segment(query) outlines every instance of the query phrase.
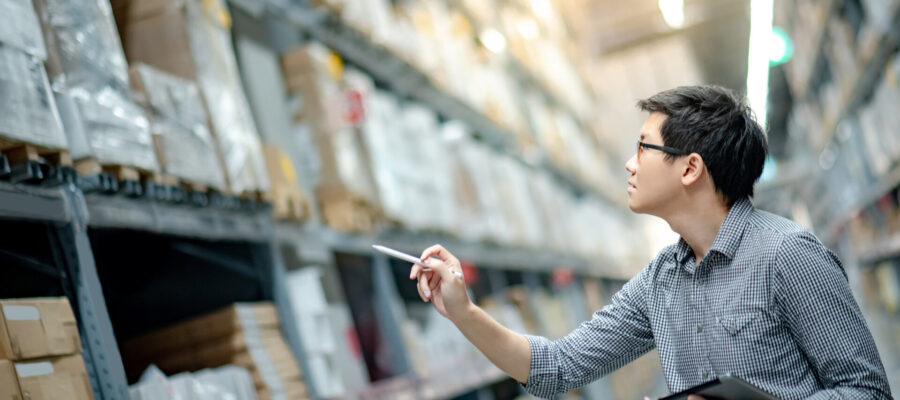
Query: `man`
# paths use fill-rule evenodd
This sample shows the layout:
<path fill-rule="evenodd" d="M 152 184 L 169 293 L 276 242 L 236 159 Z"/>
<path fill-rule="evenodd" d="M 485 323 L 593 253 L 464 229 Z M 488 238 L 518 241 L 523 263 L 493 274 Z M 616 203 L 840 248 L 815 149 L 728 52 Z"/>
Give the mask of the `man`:
<path fill-rule="evenodd" d="M 663 218 L 682 238 L 663 250 L 613 297 L 611 303 L 566 336 L 555 341 L 536 336 L 518 334 L 502 326 L 468 300 L 463 281 L 452 273 L 460 270 L 459 260 L 438 244 L 422 252 L 422 261 L 434 256 L 429 273 L 414 265 L 409 279 L 417 279 L 420 296 L 451 321 L 490 360 L 536 396 L 547 397 L 580 387 L 626 364 L 657 347 L 669 390 L 677 392 L 730 372 L 783 399 L 818 398 L 890 399 L 891 395 L 883 367 L 868 328 L 851 293 L 841 262 L 811 232 L 788 220 L 753 208 L 749 199 L 761 173 L 767 149 L 765 136 L 746 103 L 729 90 L 714 86 L 692 86 L 664 91 L 638 103 L 639 108 L 650 113 L 642 128 L 635 155 L 627 162 L 629 209 Z"/>

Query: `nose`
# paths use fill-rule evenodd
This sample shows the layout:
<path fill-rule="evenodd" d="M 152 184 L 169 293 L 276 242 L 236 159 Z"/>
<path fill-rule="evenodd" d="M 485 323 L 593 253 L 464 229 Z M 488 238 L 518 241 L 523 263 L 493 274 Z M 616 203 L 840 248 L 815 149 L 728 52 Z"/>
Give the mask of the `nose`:
<path fill-rule="evenodd" d="M 636 169 L 637 165 L 636 159 L 637 155 L 635 154 L 626 162 L 625 167 L 628 172 L 632 174 L 632 175 L 636 173 Z"/>

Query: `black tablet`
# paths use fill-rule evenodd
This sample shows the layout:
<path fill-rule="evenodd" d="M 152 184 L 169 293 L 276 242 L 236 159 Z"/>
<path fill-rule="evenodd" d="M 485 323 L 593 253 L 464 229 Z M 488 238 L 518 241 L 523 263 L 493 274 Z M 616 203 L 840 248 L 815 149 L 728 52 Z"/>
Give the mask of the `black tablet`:
<path fill-rule="evenodd" d="M 687 399 L 688 395 L 695 394 L 700 396 L 708 400 L 778 400 L 778 398 L 732 374 L 726 374 L 716 379 L 659 399 L 660 400 L 678 400 Z"/>

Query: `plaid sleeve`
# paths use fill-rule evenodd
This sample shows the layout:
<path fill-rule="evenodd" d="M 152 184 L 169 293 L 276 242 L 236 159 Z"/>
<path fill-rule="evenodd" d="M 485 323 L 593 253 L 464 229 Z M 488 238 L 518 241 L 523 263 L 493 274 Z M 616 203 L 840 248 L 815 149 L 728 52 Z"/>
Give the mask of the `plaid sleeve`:
<path fill-rule="evenodd" d="M 538 397 L 548 398 L 585 385 L 619 368 L 651 350 L 655 344 L 649 321 L 644 311 L 644 281 L 648 272 L 646 268 L 631 280 L 613 297 L 611 304 L 596 312 L 591 320 L 585 322 L 566 336 L 557 340 L 550 340 L 543 337 L 526 335 L 531 348 L 531 360 L 528 380 L 523 386 L 528 393 Z"/>
<path fill-rule="evenodd" d="M 812 235 L 805 232 L 786 238 L 778 254 L 774 283 L 775 300 L 786 324 L 819 380 L 826 390 L 814 394 L 811 398 L 882 399 L 891 399 L 884 368 L 878 356 L 875 344 L 860 310 L 852 295 L 843 267 L 837 257 Z"/>

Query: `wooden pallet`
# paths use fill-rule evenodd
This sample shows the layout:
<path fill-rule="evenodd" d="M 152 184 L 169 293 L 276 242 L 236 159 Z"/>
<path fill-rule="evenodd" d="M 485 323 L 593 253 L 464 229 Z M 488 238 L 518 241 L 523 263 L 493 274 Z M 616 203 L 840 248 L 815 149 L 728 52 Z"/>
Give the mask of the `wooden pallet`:
<path fill-rule="evenodd" d="M 120 182 L 132 181 L 137 182 L 144 182 L 148 180 L 155 182 L 164 180 L 163 174 L 142 169 L 137 167 L 114 164 L 104 164 L 92 158 L 87 158 L 75 161 L 75 168 L 80 176 L 90 176 L 105 173 L 110 175 Z"/>
<path fill-rule="evenodd" d="M 10 164 L 15 165 L 29 161 L 54 164 L 62 166 L 71 167 L 73 163 L 68 151 L 64 149 L 54 149 L 32 144 L 4 138 L 0 138 L 0 152 L 8 158 Z"/>
<path fill-rule="evenodd" d="M 258 202 L 267 203 L 271 202 L 271 196 L 268 191 L 256 190 L 245 190 L 234 196 L 244 200 L 249 200 Z"/>
<path fill-rule="evenodd" d="M 301 221 L 308 219 L 309 215 L 309 200 L 302 190 L 298 181 L 298 175 L 289 156 L 278 147 L 264 142 L 263 151 L 270 182 L 270 195 L 273 217 L 278 220 Z"/>
<path fill-rule="evenodd" d="M 309 205 L 306 197 L 301 194 L 287 193 L 281 193 L 273 196 L 272 201 L 272 209 L 273 217 L 278 220 L 299 221 L 307 220 L 309 216 Z"/>
<path fill-rule="evenodd" d="M 359 196 L 343 190 L 320 190 L 316 192 L 323 218 L 326 224 L 338 231 L 349 232 L 369 233 L 374 232 L 381 215 L 380 210 Z"/>

